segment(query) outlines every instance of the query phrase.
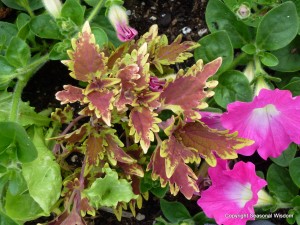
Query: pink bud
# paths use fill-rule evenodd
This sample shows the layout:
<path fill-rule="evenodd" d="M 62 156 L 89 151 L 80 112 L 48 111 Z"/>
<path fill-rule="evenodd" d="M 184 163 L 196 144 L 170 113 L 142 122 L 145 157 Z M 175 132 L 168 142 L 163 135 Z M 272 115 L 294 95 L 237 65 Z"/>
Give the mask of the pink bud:
<path fill-rule="evenodd" d="M 108 17 L 109 19 L 115 30 L 116 30 L 118 39 L 123 42 L 129 41 L 133 39 L 137 34 L 138 33 L 134 28 L 130 27 L 128 21 L 128 17 L 125 10 L 121 7 L 118 5 L 113 5 L 109 8 Z"/>

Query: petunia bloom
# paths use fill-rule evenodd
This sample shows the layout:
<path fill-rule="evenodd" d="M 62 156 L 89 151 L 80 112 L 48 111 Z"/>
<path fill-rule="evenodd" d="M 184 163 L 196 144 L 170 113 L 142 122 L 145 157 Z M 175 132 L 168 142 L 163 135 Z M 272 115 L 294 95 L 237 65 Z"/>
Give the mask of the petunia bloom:
<path fill-rule="evenodd" d="M 291 92 L 287 90 L 281 90 L 277 89 L 273 90 L 262 89 L 252 102 L 235 102 L 228 105 L 227 110 L 228 112 L 223 114 L 221 118 L 222 124 L 225 128 L 231 131 L 238 131 L 240 137 L 251 139 L 256 142 L 252 145 L 237 151 L 240 154 L 248 156 L 253 154 L 257 150 L 259 155 L 264 159 L 271 157 L 278 157 L 289 145 L 292 141 L 300 145 L 300 97 L 294 97 L 293 99 Z"/>
<path fill-rule="evenodd" d="M 138 33 L 134 28 L 130 27 L 128 21 L 128 17 L 125 10 L 120 6 L 118 5 L 113 5 L 109 8 L 108 17 L 109 19 L 115 30 L 116 30 L 118 39 L 123 42 L 129 41 L 133 39 L 137 34 Z"/>
<path fill-rule="evenodd" d="M 59 17 L 61 12 L 62 6 L 62 4 L 60 0 L 42 0 L 42 1 L 44 5 L 44 6 L 49 13 L 49 14 L 55 18 Z"/>
<path fill-rule="evenodd" d="M 260 197 L 264 197 L 262 200 L 265 206 L 268 202 L 270 204 L 274 201 L 270 196 L 266 197 L 262 188 L 267 185 L 267 182 L 256 175 L 255 170 L 255 166 L 251 162 L 245 163 L 241 161 L 235 164 L 232 170 L 229 169 L 225 160 L 218 159 L 217 166 L 209 168 L 208 171 L 212 184 L 209 188 L 201 193 L 201 197 L 197 202 L 207 216 L 214 219 L 218 224 L 229 225 L 245 225 L 248 220 L 255 220 L 250 216 L 254 214 L 254 206 L 260 203 Z"/>

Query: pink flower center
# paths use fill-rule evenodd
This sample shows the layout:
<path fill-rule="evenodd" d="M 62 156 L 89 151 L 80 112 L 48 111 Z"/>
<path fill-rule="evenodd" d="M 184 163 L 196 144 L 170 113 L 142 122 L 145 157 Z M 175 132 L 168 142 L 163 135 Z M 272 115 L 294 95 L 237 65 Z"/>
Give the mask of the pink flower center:
<path fill-rule="evenodd" d="M 261 108 L 257 108 L 253 110 L 251 115 L 250 122 L 255 124 L 259 124 L 262 128 L 266 128 L 269 124 L 272 119 L 280 114 L 280 111 L 278 111 L 274 104 L 269 104 L 264 107 Z"/>
<path fill-rule="evenodd" d="M 236 205 L 240 208 L 244 208 L 244 207 L 248 201 L 252 199 L 253 195 L 251 188 L 251 184 L 250 183 L 242 184 L 238 182 L 232 182 L 231 184 L 230 182 L 230 187 L 227 188 L 223 188 L 225 189 L 225 195 L 228 200 L 236 203 Z"/>

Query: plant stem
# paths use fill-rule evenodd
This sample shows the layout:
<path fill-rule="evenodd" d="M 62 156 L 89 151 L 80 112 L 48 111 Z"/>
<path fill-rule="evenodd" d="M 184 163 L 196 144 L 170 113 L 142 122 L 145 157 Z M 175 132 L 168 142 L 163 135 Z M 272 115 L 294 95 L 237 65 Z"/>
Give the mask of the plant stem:
<path fill-rule="evenodd" d="M 9 119 L 9 121 L 17 122 L 19 111 L 19 104 L 21 100 L 22 91 L 28 82 L 29 80 L 34 74 L 48 59 L 48 55 L 46 55 L 30 64 L 24 68 L 19 72 L 18 72 L 13 76 L 18 78 L 18 80 L 14 91 Z M 19 76 L 22 75 L 24 76 Z"/>
<path fill-rule="evenodd" d="M 236 57 L 235 57 L 233 61 L 228 69 L 229 70 L 235 69 L 239 64 L 241 60 L 245 58 L 247 55 L 245 52 L 243 52 L 240 54 Z"/>
<path fill-rule="evenodd" d="M 100 10 L 102 6 L 103 2 L 103 0 L 100 0 L 97 5 L 96 5 L 91 13 L 87 19 L 88 22 L 91 22 L 98 13 Z"/>
<path fill-rule="evenodd" d="M 30 16 L 33 17 L 35 16 L 33 12 L 30 7 L 28 0 L 22 0 L 24 1 L 20 1 L 22 2 L 20 3 L 22 7 L 24 7 L 27 11 Z"/>

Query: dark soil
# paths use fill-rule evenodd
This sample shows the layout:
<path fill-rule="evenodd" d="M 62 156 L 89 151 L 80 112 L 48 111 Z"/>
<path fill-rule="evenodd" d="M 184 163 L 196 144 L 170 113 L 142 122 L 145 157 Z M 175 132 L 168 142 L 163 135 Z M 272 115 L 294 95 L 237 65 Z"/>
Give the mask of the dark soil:
<path fill-rule="evenodd" d="M 129 15 L 130 25 L 136 29 L 140 35 L 148 31 L 149 27 L 153 24 L 158 24 L 159 28 L 159 34 L 165 34 L 171 42 L 181 33 L 183 36 L 183 40 L 199 41 L 200 37 L 207 33 L 204 16 L 207 0 L 125 0 L 125 6 Z M 67 68 L 59 62 L 48 62 L 35 76 L 28 84 L 24 91 L 23 98 L 24 101 L 29 101 L 31 106 L 34 106 L 38 112 L 51 106 L 51 108 L 60 107 L 59 103 L 55 98 L 55 93 L 63 89 L 63 85 L 68 84 L 77 84 L 77 82 L 69 76 Z M 162 215 L 159 205 L 159 200 L 151 195 L 149 200 L 144 202 L 142 209 L 136 211 L 146 217 L 142 220 L 137 220 L 134 218 L 122 218 L 121 222 L 117 221 L 116 217 L 112 214 L 107 212 L 101 211 L 93 218 L 87 219 L 89 225 L 121 225 L 152 225 L 157 217 Z M 197 213 L 199 209 L 195 201 L 189 201 L 179 194 L 176 198 L 172 196 L 167 196 L 167 200 L 173 201 L 177 200 L 185 204 L 192 215 Z"/>

